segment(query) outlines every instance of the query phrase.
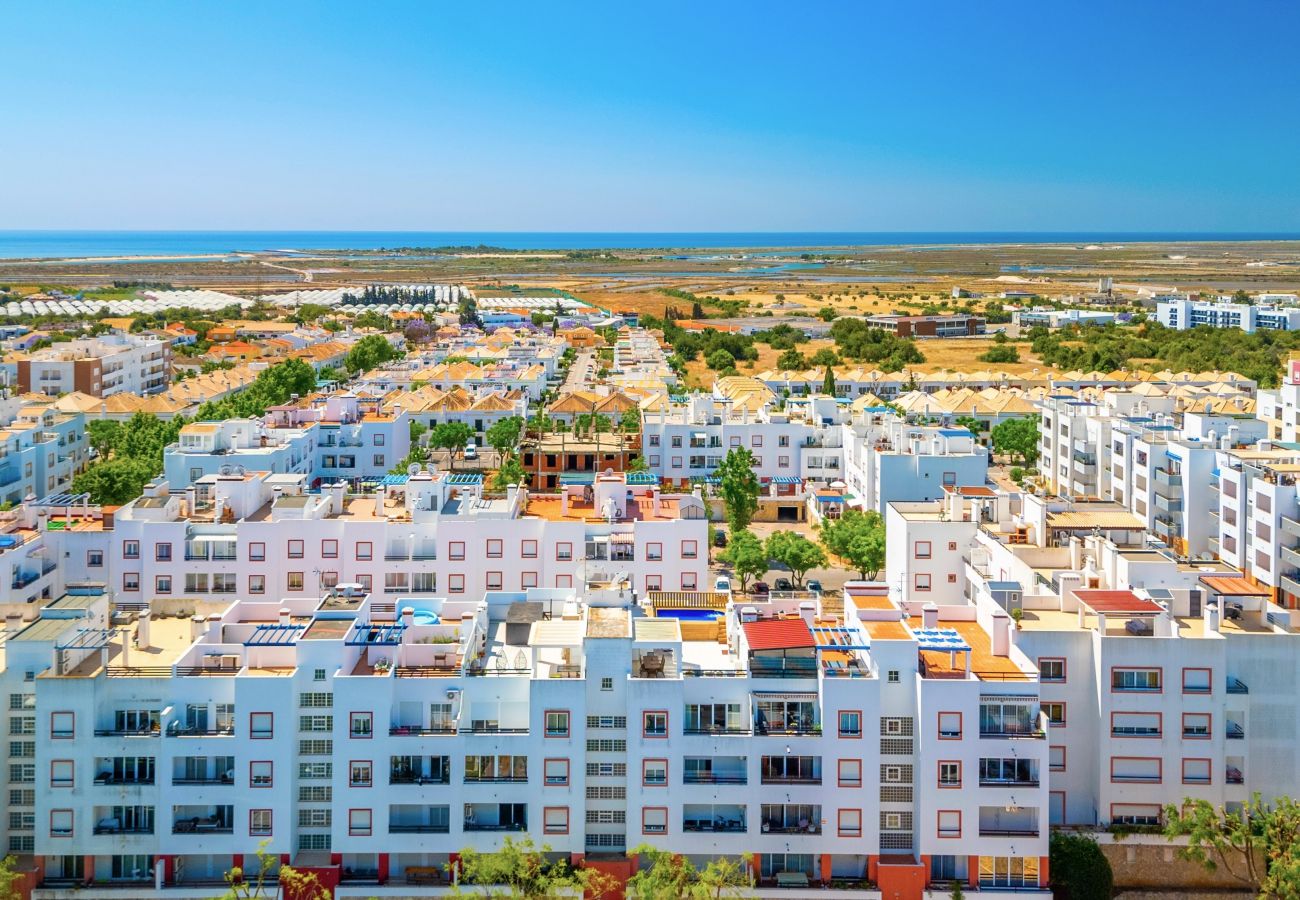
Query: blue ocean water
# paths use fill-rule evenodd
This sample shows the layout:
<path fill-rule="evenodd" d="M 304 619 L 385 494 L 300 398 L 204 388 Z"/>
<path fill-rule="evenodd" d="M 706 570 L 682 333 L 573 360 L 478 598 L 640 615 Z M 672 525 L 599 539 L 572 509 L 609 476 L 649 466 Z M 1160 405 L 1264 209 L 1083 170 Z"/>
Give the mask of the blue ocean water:
<path fill-rule="evenodd" d="M 1300 240 L 1298 233 L 1177 232 L 598 232 L 244 231 L 0 231 L 0 259 L 139 256 L 148 257 L 184 257 L 228 253 L 339 249 L 374 250 L 409 247 L 490 246 L 516 250 L 602 249 L 650 248 L 669 250 L 748 248 L 832 248 L 874 246 L 1025 243 L 1096 243 L 1276 240 Z"/>

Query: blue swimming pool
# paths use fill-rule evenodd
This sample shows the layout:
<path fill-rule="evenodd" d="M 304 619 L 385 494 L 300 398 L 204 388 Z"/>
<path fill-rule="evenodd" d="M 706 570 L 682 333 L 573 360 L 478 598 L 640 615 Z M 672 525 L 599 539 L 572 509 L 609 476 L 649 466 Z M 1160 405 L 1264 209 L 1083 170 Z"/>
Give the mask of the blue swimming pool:
<path fill-rule="evenodd" d="M 685 621 L 715 621 L 722 617 L 723 613 L 719 610 L 701 609 L 656 609 L 656 617 L 665 618 L 674 618 Z"/>

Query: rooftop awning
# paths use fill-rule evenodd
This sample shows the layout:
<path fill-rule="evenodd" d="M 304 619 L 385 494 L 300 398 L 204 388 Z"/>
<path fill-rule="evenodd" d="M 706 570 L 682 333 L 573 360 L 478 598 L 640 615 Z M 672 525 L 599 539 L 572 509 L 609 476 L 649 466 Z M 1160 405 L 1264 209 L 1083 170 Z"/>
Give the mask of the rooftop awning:
<path fill-rule="evenodd" d="M 780 484 L 798 484 L 803 480 L 797 476 L 781 475 L 772 476 L 771 483 Z"/>
<path fill-rule="evenodd" d="M 189 537 L 190 541 L 198 543 L 223 542 L 237 542 L 237 535 L 233 534 L 202 534 Z"/>

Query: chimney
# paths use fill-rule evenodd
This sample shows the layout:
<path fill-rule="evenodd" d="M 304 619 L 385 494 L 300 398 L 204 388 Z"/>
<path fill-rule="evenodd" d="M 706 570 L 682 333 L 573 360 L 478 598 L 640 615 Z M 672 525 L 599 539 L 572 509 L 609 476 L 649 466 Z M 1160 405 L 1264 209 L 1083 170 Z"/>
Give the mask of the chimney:
<path fill-rule="evenodd" d="M 139 613 L 137 621 L 136 640 L 137 647 L 141 650 L 145 650 L 150 649 L 151 645 L 150 641 L 151 627 L 151 612 L 148 608 Z"/>
<path fill-rule="evenodd" d="M 1206 632 L 1219 632 L 1220 628 L 1220 611 L 1217 603 L 1213 602 L 1209 602 L 1204 605 L 1203 614 Z"/>
<path fill-rule="evenodd" d="M 1082 543 L 1080 539 L 1077 535 L 1072 535 L 1069 540 L 1069 549 L 1070 567 L 1072 571 L 1079 571 L 1082 566 Z"/>
<path fill-rule="evenodd" d="M 993 656 L 1009 657 L 1011 642 L 1011 619 L 1005 610 L 999 609 L 993 610 L 991 642 Z"/>
<path fill-rule="evenodd" d="M 939 611 L 937 606 L 933 603 L 927 603 L 922 609 L 923 627 L 926 629 L 934 629 L 938 627 L 939 617 Z"/>
<path fill-rule="evenodd" d="M 283 607 L 279 609 L 278 621 L 281 626 L 286 626 L 290 624 L 291 612 L 289 608 Z"/>
<path fill-rule="evenodd" d="M 207 621 L 205 616 L 196 613 L 191 618 L 191 641 L 200 639 L 206 633 Z"/>
<path fill-rule="evenodd" d="M 20 613 L 8 613 L 5 617 L 5 629 L 11 635 L 21 629 L 22 625 L 22 618 Z"/>
<path fill-rule="evenodd" d="M 811 629 L 815 624 L 816 610 L 816 604 L 811 601 L 802 601 L 799 605 L 799 614 L 804 623 Z"/>
<path fill-rule="evenodd" d="M 186 488 L 186 515 L 193 515 L 197 502 L 197 488 L 192 485 Z"/>
<path fill-rule="evenodd" d="M 401 624 L 407 627 L 414 625 L 414 608 L 406 606 L 401 609 Z"/>
<path fill-rule="evenodd" d="M 742 623 L 751 622 L 756 622 L 758 619 L 758 612 L 756 608 L 751 606 L 746 606 L 741 608 L 740 613 L 740 618 Z"/>

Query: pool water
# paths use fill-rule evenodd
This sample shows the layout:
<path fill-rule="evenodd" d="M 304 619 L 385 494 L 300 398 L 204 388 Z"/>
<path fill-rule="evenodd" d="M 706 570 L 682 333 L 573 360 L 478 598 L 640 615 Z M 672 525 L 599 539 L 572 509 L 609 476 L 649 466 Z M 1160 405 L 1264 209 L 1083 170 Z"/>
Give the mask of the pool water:
<path fill-rule="evenodd" d="M 715 621 L 722 617 L 723 613 L 717 610 L 703 609 L 656 609 L 656 617 L 665 618 L 674 618 L 685 621 Z"/>
<path fill-rule="evenodd" d="M 440 620 L 438 615 L 429 610 L 419 609 L 413 610 L 413 623 L 419 625 L 438 625 Z"/>

